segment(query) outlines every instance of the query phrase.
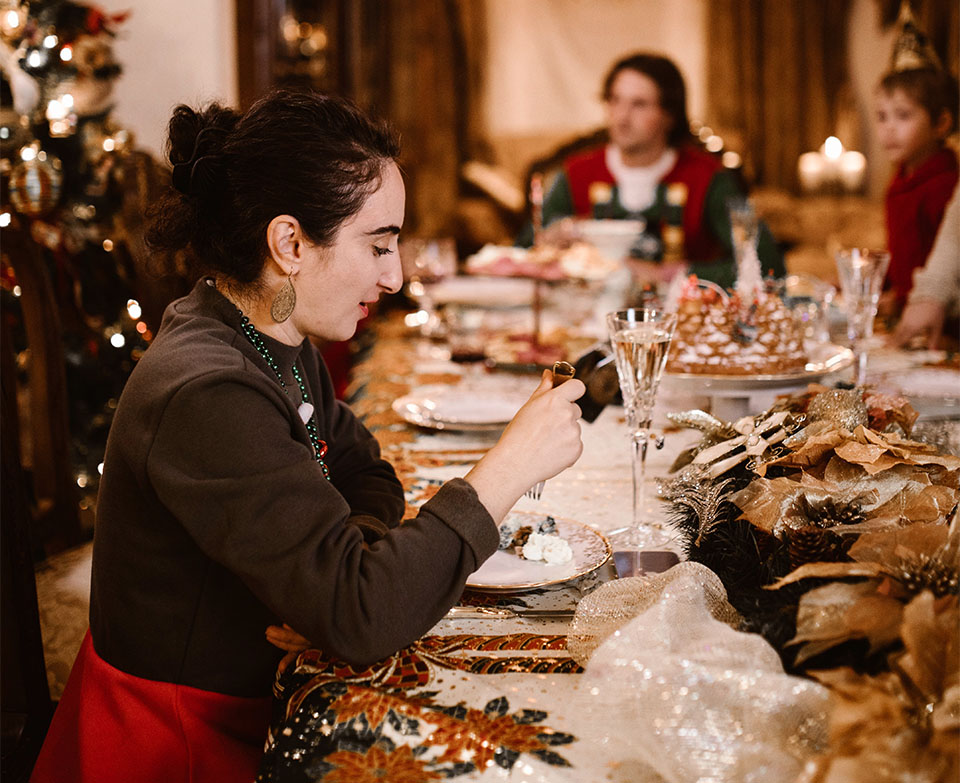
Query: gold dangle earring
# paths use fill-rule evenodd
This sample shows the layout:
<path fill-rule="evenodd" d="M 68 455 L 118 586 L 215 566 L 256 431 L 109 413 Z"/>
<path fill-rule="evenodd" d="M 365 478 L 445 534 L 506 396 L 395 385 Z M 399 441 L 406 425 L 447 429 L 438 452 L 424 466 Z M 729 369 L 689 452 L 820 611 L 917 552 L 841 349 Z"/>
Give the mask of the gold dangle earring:
<path fill-rule="evenodd" d="M 276 323 L 281 323 L 287 320 L 292 314 L 296 305 L 296 293 L 292 281 L 292 275 L 291 273 L 271 304 L 271 317 Z"/>

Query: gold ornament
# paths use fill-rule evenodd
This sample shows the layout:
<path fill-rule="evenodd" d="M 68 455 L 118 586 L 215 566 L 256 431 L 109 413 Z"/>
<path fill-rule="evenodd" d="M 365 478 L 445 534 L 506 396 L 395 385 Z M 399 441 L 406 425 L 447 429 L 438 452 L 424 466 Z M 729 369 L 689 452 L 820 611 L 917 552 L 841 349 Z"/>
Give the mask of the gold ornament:
<path fill-rule="evenodd" d="M 61 163 L 55 156 L 38 151 L 32 158 L 22 161 L 14 166 L 10 174 L 9 187 L 9 198 L 15 210 L 31 218 L 45 214 L 54 208 L 59 200 L 62 182 Z"/>
<path fill-rule="evenodd" d="M 829 421 L 849 431 L 853 432 L 860 425 L 867 426 L 869 420 L 867 408 L 862 399 L 862 389 L 837 389 L 819 393 L 811 401 L 808 410 L 808 417 L 813 420 Z"/>
<path fill-rule="evenodd" d="M 292 275 L 290 275 L 283 286 L 278 293 L 271 306 L 271 316 L 275 322 L 280 323 L 285 322 L 292 314 L 296 305 L 296 293 L 292 281 Z"/>
<path fill-rule="evenodd" d="M 604 204 L 608 204 L 612 200 L 613 194 L 613 186 L 606 182 L 598 181 L 590 184 L 588 191 L 588 197 L 591 205 Z"/>

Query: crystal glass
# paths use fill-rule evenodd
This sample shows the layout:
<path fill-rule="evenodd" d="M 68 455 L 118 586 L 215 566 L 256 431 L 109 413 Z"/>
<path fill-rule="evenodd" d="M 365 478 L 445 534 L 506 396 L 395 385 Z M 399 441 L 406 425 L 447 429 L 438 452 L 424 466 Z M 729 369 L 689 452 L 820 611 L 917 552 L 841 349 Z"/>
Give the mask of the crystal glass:
<path fill-rule="evenodd" d="M 731 225 L 731 237 L 737 263 L 741 264 L 746 247 L 756 248 L 759 237 L 759 220 L 753 205 L 749 200 L 741 198 L 733 198 L 728 201 L 728 212 Z"/>
<path fill-rule="evenodd" d="M 644 549 L 662 543 L 662 535 L 657 535 L 657 528 L 644 521 L 644 505 L 646 455 L 649 439 L 649 430 L 659 384 L 677 320 L 677 314 L 649 308 L 633 308 L 607 314 L 607 324 L 616 364 L 632 445 L 633 483 L 633 516 L 632 525 L 613 531 L 610 538 L 621 549 Z"/>
<path fill-rule="evenodd" d="M 457 274 L 457 254 L 455 241 L 451 238 L 424 239 L 420 238 L 410 238 L 400 241 L 399 250 L 404 278 L 407 282 L 407 293 L 416 301 L 420 308 L 416 315 L 422 334 L 429 337 L 441 337 L 443 330 L 443 325 L 431 292 L 431 286 L 447 277 Z"/>
<path fill-rule="evenodd" d="M 830 341 L 829 318 L 829 311 L 837 292 L 834 286 L 814 276 L 806 274 L 791 274 L 783 282 L 782 296 L 794 317 L 802 327 L 805 343 L 811 345 L 825 344 Z"/>
<path fill-rule="evenodd" d="M 856 356 L 855 382 L 862 386 L 866 379 L 867 355 L 868 342 L 872 335 L 880 295 L 890 258 L 887 252 L 855 248 L 837 251 L 836 262 L 847 318 L 847 335 Z"/>

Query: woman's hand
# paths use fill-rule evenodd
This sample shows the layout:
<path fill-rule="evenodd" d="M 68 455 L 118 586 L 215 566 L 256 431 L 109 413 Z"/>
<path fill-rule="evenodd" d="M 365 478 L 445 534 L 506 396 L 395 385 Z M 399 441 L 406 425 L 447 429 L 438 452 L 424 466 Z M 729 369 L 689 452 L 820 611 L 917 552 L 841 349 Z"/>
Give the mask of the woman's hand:
<path fill-rule="evenodd" d="M 281 660 L 278 667 L 279 671 L 283 672 L 296 658 L 300 652 L 311 647 L 310 641 L 295 631 L 287 623 L 282 626 L 271 625 L 266 630 L 266 637 L 269 642 L 280 649 L 288 651 Z"/>
<path fill-rule="evenodd" d="M 911 341 L 915 336 L 926 333 L 927 337 L 927 347 L 932 350 L 937 348 L 943 329 L 946 313 L 946 306 L 942 302 L 931 299 L 921 299 L 907 305 L 895 330 L 890 339 L 891 345 L 902 346 Z"/>
<path fill-rule="evenodd" d="M 481 501 L 498 524 L 524 492 L 538 482 L 550 478 L 573 464 L 582 452 L 580 424 L 581 411 L 574 401 L 584 394 L 585 388 L 581 381 L 572 379 L 553 389 L 551 371 L 545 371 L 538 387 L 512 420 L 496 444 L 464 478 L 475 487 Z"/>

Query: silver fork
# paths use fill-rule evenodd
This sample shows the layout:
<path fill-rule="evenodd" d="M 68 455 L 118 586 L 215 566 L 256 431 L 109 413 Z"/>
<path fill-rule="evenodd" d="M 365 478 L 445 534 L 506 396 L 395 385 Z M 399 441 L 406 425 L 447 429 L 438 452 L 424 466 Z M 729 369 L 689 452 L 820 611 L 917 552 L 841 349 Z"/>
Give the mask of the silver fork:
<path fill-rule="evenodd" d="M 554 388 L 573 378 L 575 374 L 575 367 L 566 361 L 558 361 L 553 364 L 552 373 L 553 377 L 552 384 Z M 524 496 L 535 500 L 539 500 L 545 485 L 545 481 L 540 481 L 524 493 Z"/>

